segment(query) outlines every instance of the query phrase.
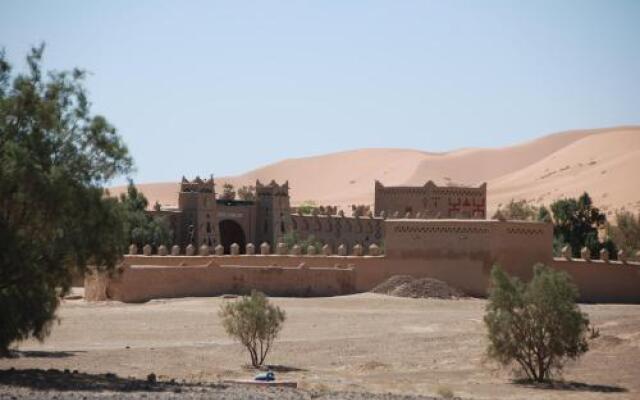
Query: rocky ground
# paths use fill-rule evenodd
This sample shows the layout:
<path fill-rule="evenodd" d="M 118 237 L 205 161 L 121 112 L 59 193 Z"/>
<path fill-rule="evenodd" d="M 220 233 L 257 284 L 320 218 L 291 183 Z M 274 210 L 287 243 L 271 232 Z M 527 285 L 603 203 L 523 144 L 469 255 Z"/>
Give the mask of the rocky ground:
<path fill-rule="evenodd" d="M 512 373 L 485 358 L 486 340 L 482 320 L 486 301 L 464 298 L 453 300 L 404 298 L 368 293 L 358 295 L 327 298 L 277 298 L 272 300 L 287 312 L 287 320 L 282 334 L 268 360 L 279 379 L 298 382 L 298 390 L 252 388 L 223 384 L 227 379 L 250 379 L 255 372 L 245 366 L 249 359 L 243 349 L 226 336 L 217 315 L 220 305 L 233 299 L 201 298 L 157 300 L 142 304 L 124 304 L 116 302 L 87 303 L 82 300 L 66 300 L 59 311 L 60 323 L 54 326 L 52 335 L 43 343 L 28 340 L 17 347 L 14 358 L 0 359 L 0 398 L 31 398 L 35 399 L 96 398 L 345 399 L 426 399 L 451 396 L 472 399 L 640 399 L 640 305 L 582 305 L 600 331 L 600 337 L 592 342 L 590 351 L 579 361 L 568 364 L 564 372 L 564 381 L 549 387 L 538 387 L 514 382 Z M 157 383 L 147 382 L 147 375 L 156 374 Z"/>

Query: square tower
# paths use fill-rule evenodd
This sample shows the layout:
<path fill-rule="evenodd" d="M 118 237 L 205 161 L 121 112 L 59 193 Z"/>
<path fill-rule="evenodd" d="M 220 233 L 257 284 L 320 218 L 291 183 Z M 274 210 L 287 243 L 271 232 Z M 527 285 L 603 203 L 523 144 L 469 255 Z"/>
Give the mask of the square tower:
<path fill-rule="evenodd" d="M 269 184 L 265 185 L 258 180 L 256 182 L 256 213 L 257 217 L 256 226 L 256 234 L 257 244 L 264 242 L 269 243 L 273 249 L 278 242 L 282 240 L 285 234 L 291 231 L 291 224 L 289 188 L 288 181 L 281 185 L 272 180 Z"/>
<path fill-rule="evenodd" d="M 203 181 L 200 177 L 196 177 L 193 181 L 189 181 L 184 177 L 182 178 L 178 200 L 179 209 L 182 211 L 181 232 L 183 232 L 180 245 L 185 246 L 192 243 L 196 247 L 206 243 L 211 248 L 220 242 L 220 237 L 218 224 L 217 205 L 215 197 L 215 186 L 213 176 L 208 179 Z"/>

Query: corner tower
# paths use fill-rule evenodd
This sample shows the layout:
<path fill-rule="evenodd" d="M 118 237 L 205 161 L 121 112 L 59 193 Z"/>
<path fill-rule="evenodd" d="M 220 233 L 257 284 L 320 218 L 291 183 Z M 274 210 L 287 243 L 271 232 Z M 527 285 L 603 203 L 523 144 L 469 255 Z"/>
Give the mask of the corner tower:
<path fill-rule="evenodd" d="M 265 185 L 258 180 L 256 182 L 256 213 L 257 217 L 256 232 L 256 238 L 258 243 L 267 242 L 273 247 L 281 240 L 286 233 L 290 232 L 291 228 L 290 202 L 288 181 L 281 185 L 272 180 L 269 184 Z"/>
<path fill-rule="evenodd" d="M 185 246 L 191 244 L 198 246 L 206 244 L 212 247 L 220 242 L 220 238 L 218 225 L 217 206 L 215 195 L 215 186 L 213 176 L 208 179 L 203 181 L 200 177 L 196 177 L 193 181 L 188 181 L 184 176 L 182 179 L 178 198 L 179 208 L 183 214 L 181 225 L 182 236 L 180 245 Z"/>

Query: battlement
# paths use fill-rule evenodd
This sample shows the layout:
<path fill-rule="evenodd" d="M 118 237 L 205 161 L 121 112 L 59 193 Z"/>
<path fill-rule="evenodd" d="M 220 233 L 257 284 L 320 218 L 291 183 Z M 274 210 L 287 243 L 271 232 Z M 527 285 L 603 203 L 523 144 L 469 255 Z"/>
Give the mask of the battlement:
<path fill-rule="evenodd" d="M 256 180 L 256 195 L 260 196 L 263 195 L 288 196 L 289 196 L 289 185 L 288 181 L 281 185 L 278 184 L 275 180 L 271 180 L 270 184 L 261 184 L 260 180 Z"/>
<path fill-rule="evenodd" d="M 209 179 L 202 180 L 198 175 L 194 180 L 190 181 L 183 176 L 181 181 L 180 188 L 180 192 L 183 193 L 195 192 L 196 193 L 208 193 L 215 194 L 215 183 L 212 174 Z"/>

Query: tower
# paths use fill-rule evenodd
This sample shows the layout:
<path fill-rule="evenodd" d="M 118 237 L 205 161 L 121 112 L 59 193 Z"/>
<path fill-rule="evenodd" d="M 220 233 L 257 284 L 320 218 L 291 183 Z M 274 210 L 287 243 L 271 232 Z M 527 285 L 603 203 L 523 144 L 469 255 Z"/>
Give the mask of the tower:
<path fill-rule="evenodd" d="M 219 234 L 217 210 L 217 205 L 215 197 L 215 185 L 212 175 L 209 179 L 203 181 L 200 177 L 196 177 L 193 181 L 189 181 L 183 176 L 178 197 L 179 209 L 183 211 L 181 247 L 190 244 L 197 246 L 206 244 L 212 247 L 219 243 Z"/>
<path fill-rule="evenodd" d="M 256 237 L 258 243 L 267 242 L 273 247 L 281 240 L 285 234 L 291 231 L 290 202 L 288 181 L 281 185 L 272 180 L 269 184 L 263 185 L 258 179 L 256 182 L 256 211 L 257 216 Z"/>

